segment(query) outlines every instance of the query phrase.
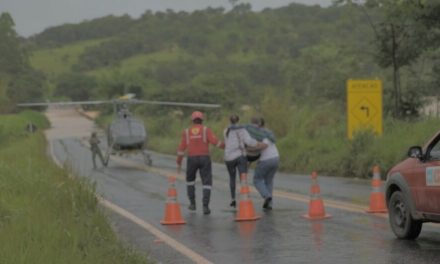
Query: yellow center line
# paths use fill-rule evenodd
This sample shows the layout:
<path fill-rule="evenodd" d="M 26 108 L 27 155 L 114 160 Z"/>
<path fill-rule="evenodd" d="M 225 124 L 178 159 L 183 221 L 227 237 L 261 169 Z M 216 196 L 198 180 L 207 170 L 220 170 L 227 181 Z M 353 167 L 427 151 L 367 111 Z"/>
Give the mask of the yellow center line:
<path fill-rule="evenodd" d="M 325 205 L 331 208 L 339 209 L 345 211 L 364 214 L 377 217 L 388 219 L 388 213 L 367 213 L 366 211 L 368 207 L 346 202 L 329 199 L 323 199 Z M 181 181 L 186 181 L 185 177 L 174 172 L 169 170 L 150 167 L 136 163 L 136 162 L 124 158 L 113 156 L 111 156 L 112 160 L 113 160 L 122 164 L 128 166 L 144 171 L 156 174 L 163 177 L 174 176 Z M 274 197 L 284 198 L 290 200 L 306 203 L 310 202 L 309 196 L 291 192 L 275 189 L 274 192 Z M 215 179 L 221 182 L 223 188 L 229 188 L 229 184 L 221 180 Z M 440 224 L 436 223 L 426 223 L 424 224 L 433 227 L 440 227 Z M 258 193 L 254 186 L 250 188 L 253 193 Z"/>
<path fill-rule="evenodd" d="M 157 174 L 164 177 L 167 177 L 172 175 L 176 177 L 178 180 L 185 181 L 185 177 L 169 170 L 150 167 L 143 165 L 137 163 L 123 158 L 117 157 L 110 157 L 115 161 L 128 166 L 141 170 Z M 358 213 L 365 213 L 367 207 L 345 202 L 338 201 L 334 200 L 327 199 L 323 202 L 329 207 L 343 210 Z M 274 192 L 274 196 L 277 197 L 307 203 L 311 202 L 309 196 L 281 190 L 275 188 Z M 229 187 L 228 183 L 221 180 L 216 179 L 217 182 L 220 181 L 223 187 Z M 372 215 L 383 217 L 387 218 L 387 214 L 374 214 Z M 253 187 L 250 188 L 253 193 L 257 193 L 257 190 Z"/>

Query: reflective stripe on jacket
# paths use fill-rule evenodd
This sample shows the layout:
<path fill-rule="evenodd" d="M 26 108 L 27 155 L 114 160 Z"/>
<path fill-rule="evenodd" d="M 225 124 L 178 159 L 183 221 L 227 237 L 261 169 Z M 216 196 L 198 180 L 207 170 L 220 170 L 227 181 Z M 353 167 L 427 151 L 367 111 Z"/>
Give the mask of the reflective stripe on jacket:
<path fill-rule="evenodd" d="M 209 144 L 215 145 L 219 147 L 222 145 L 221 143 L 213 133 L 211 129 L 207 127 L 200 124 L 195 124 L 190 127 L 186 129 L 182 132 L 181 141 L 177 151 L 178 156 L 184 155 L 185 149 L 189 156 L 194 156 L 209 155 Z"/>

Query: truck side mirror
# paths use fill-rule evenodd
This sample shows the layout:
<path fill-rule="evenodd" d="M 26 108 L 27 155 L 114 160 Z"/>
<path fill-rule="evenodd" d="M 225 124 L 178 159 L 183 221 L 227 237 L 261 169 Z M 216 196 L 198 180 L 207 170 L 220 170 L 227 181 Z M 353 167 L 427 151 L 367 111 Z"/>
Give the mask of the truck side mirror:
<path fill-rule="evenodd" d="M 408 153 L 408 157 L 413 158 L 421 159 L 423 156 L 423 151 L 421 147 L 419 146 L 413 146 L 409 148 Z"/>

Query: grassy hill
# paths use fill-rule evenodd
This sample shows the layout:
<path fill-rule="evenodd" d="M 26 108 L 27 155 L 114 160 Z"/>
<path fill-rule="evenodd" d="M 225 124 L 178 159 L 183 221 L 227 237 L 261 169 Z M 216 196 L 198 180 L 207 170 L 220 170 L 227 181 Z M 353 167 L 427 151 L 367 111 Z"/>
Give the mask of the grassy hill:
<path fill-rule="evenodd" d="M 57 48 L 51 48 L 39 49 L 32 52 L 30 59 L 31 64 L 34 68 L 38 69 L 46 74 L 49 78 L 54 79 L 59 75 L 63 73 L 69 72 L 73 69 L 70 68 L 77 63 L 79 56 L 83 53 L 85 49 L 89 47 L 96 46 L 107 39 L 98 39 L 96 40 L 89 40 L 71 44 L 67 45 Z"/>

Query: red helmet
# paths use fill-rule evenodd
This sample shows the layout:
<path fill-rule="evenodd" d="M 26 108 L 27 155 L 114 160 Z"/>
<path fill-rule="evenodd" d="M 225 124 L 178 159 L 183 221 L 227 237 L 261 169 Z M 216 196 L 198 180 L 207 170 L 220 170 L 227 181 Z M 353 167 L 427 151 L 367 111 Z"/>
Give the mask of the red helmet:
<path fill-rule="evenodd" d="M 199 119 L 203 120 L 204 117 L 202 112 L 198 111 L 194 111 L 191 115 L 191 120 L 194 121 L 195 119 Z"/>

